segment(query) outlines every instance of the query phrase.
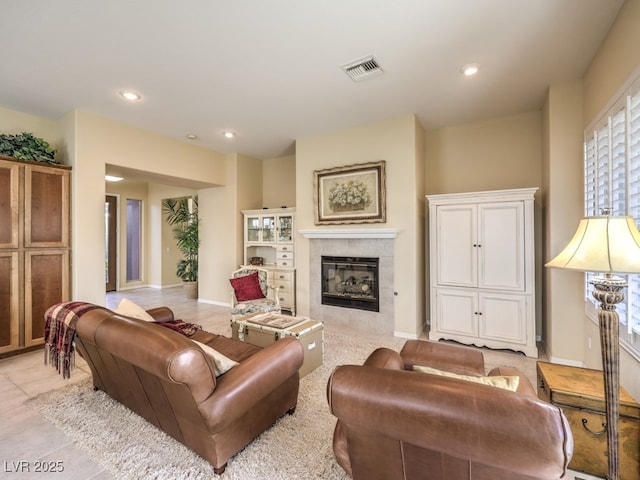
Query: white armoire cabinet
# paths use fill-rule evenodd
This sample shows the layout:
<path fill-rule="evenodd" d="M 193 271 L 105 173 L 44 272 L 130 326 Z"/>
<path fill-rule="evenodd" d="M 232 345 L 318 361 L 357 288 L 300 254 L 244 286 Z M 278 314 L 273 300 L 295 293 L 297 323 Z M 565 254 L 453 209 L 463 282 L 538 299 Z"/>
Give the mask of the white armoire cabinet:
<path fill-rule="evenodd" d="M 537 188 L 520 189 L 454 194 L 428 195 L 429 209 L 429 230 L 431 319 L 429 336 L 431 340 L 450 339 L 466 344 L 518 351 L 532 357 L 538 357 L 535 326 L 534 197 Z"/>

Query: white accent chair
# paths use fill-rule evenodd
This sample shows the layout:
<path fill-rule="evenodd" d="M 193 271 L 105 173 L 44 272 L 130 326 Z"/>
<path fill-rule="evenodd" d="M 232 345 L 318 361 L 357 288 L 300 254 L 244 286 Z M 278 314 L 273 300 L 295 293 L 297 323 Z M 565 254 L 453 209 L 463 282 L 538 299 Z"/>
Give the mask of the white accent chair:
<path fill-rule="evenodd" d="M 232 272 L 230 281 L 232 285 L 231 298 L 231 318 L 236 319 L 242 316 L 254 313 L 281 313 L 281 309 L 278 294 L 279 287 L 268 284 L 268 271 L 262 268 L 246 266 Z M 257 273 L 258 283 L 262 298 L 249 298 L 255 296 L 260 297 L 260 295 L 251 295 L 252 285 L 247 286 L 244 282 L 234 282 L 234 280 L 249 276 Z M 245 295 L 238 298 L 238 295 Z M 250 293 L 246 296 L 247 291 Z"/>

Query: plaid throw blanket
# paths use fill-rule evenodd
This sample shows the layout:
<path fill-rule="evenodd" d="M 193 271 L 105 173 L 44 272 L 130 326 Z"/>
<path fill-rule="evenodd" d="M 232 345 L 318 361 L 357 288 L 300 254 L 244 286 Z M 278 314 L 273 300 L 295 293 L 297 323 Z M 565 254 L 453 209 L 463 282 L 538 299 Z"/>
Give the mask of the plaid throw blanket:
<path fill-rule="evenodd" d="M 188 337 L 193 336 L 197 331 L 203 329 L 200 325 L 189 323 L 183 321 L 178 319 L 179 320 L 175 320 L 163 322 L 156 322 L 158 324 L 182 334 Z"/>
<path fill-rule="evenodd" d="M 72 364 L 74 364 L 74 349 L 75 329 L 79 316 L 100 306 L 83 302 L 64 302 L 52 306 L 45 313 L 45 340 L 44 361 L 46 366 L 49 362 L 66 379 L 70 378 L 70 372 Z"/>

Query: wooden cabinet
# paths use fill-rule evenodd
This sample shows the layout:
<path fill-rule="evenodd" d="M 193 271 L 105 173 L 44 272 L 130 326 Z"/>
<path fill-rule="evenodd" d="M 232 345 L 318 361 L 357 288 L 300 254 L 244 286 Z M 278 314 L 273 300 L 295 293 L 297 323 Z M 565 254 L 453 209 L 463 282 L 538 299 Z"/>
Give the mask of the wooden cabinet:
<path fill-rule="evenodd" d="M 574 441 L 574 452 L 569 468 L 604 478 L 608 475 L 607 438 L 603 425 L 606 421 L 603 376 L 602 371 L 555 364 L 544 362 L 537 362 L 538 397 L 561 408 L 569 422 Z M 621 480 L 640 480 L 640 405 L 622 386 L 620 390 L 619 419 L 619 464 Z"/>
<path fill-rule="evenodd" d="M 279 294 L 281 307 L 295 315 L 296 304 L 295 287 L 295 244 L 294 240 L 295 208 L 282 208 L 278 209 L 246 210 L 242 211 L 244 218 L 244 265 L 260 265 L 269 271 L 269 282 L 280 287 Z"/>
<path fill-rule="evenodd" d="M 49 306 L 70 299 L 69 205 L 70 167 L 19 161 L 0 155 L 0 355 L 44 343 L 44 313 Z"/>
<path fill-rule="evenodd" d="M 535 330 L 533 203 L 536 189 L 508 190 L 459 194 L 429 195 L 429 240 L 431 296 L 431 326 L 429 336 L 431 340 L 450 339 L 464 343 L 493 348 L 506 348 L 524 352 L 528 356 L 537 357 Z"/>

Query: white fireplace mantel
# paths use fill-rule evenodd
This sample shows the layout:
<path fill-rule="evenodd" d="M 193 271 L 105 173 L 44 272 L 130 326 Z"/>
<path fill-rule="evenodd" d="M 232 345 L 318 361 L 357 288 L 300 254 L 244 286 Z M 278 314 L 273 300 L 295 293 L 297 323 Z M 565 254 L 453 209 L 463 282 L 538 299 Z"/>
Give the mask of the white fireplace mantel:
<path fill-rule="evenodd" d="M 302 230 L 298 230 L 299 234 L 306 238 L 315 239 L 391 239 L 396 238 L 399 232 L 399 229 L 387 228 L 382 229 L 324 229 Z"/>

